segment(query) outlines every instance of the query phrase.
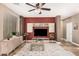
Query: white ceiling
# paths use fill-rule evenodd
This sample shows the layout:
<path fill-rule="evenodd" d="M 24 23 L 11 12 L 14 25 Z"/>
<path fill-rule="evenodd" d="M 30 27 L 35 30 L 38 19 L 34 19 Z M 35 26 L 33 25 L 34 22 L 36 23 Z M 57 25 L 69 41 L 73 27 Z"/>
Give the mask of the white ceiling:
<path fill-rule="evenodd" d="M 42 7 L 46 7 L 51 8 L 51 11 L 42 11 L 42 14 L 38 14 L 38 12 L 36 11 L 29 12 L 27 11 L 33 9 L 33 7 L 29 6 L 24 3 L 15 4 L 13 3 L 6 3 L 3 5 L 5 5 L 9 8 L 11 9 L 18 14 L 25 17 L 54 17 L 58 15 L 61 15 L 62 19 L 65 18 L 67 18 L 68 17 L 79 13 L 79 3 L 47 3 Z M 34 5 L 36 4 L 34 3 L 30 3 Z"/>

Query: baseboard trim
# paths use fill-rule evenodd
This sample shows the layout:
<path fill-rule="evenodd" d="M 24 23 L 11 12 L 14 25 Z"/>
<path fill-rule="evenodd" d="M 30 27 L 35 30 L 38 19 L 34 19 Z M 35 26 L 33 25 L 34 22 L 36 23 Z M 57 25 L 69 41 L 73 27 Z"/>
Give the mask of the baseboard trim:
<path fill-rule="evenodd" d="M 73 42 L 69 42 L 71 43 L 77 46 L 79 46 L 79 44 Z M 68 42 L 70 41 L 67 41 L 65 38 L 64 41 Z"/>
<path fill-rule="evenodd" d="M 79 44 L 72 42 L 71 43 L 77 46 L 79 46 Z"/>

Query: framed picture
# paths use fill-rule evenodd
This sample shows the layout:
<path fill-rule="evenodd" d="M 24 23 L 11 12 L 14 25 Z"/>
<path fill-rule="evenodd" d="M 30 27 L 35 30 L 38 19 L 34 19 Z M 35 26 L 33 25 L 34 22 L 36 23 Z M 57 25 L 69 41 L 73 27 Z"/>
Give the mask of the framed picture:
<path fill-rule="evenodd" d="M 74 30 L 78 30 L 78 24 L 74 24 Z"/>

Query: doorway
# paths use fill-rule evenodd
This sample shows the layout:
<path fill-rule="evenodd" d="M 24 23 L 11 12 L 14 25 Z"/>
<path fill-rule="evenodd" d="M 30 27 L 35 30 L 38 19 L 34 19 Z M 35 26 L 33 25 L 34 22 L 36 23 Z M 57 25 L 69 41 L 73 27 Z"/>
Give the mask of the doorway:
<path fill-rule="evenodd" d="M 70 22 L 66 24 L 66 41 L 72 42 L 72 33 L 73 27 L 72 29 L 73 25 L 73 24 L 74 23 Z"/>

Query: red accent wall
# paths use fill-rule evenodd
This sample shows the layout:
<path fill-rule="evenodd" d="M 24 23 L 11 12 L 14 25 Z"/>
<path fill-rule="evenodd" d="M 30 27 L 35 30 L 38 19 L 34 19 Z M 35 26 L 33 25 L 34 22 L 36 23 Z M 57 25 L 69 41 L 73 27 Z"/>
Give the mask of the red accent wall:
<path fill-rule="evenodd" d="M 27 18 L 23 18 L 25 19 L 27 23 L 55 23 L 55 17 L 25 17 Z"/>
<path fill-rule="evenodd" d="M 56 24 L 56 18 L 54 17 L 25 17 L 24 20 L 24 29 L 23 27 L 24 33 L 27 33 L 27 27 L 27 23 L 55 23 Z M 29 34 L 28 38 L 31 39 L 34 37 L 33 34 L 34 33 L 28 33 Z M 56 32 L 55 30 L 55 35 L 56 33 Z M 56 28 L 54 29 L 56 30 Z M 55 25 L 55 26 L 56 26 L 57 25 Z M 49 34 L 50 34 L 50 33 L 49 32 Z"/>

